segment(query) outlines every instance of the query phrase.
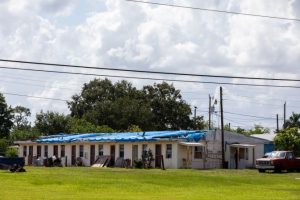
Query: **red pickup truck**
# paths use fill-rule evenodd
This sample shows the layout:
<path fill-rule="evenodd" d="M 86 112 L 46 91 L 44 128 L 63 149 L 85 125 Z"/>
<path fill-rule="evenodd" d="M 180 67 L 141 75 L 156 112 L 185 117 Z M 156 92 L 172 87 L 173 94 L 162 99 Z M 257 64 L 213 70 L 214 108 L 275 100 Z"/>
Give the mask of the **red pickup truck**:
<path fill-rule="evenodd" d="M 296 158 L 293 152 L 291 151 L 274 151 L 266 158 L 261 158 L 256 160 L 256 168 L 257 168 L 259 172 L 264 172 L 267 170 L 273 170 L 276 172 L 281 172 L 282 170 L 293 171 L 295 170 L 300 171 L 300 158 Z"/>

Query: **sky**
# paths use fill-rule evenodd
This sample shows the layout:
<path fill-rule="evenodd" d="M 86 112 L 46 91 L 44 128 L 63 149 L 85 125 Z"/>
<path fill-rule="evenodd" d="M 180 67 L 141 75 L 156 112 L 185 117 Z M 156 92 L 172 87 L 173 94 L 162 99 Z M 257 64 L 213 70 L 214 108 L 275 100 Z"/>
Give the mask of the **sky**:
<path fill-rule="evenodd" d="M 300 79 L 300 21 L 272 19 L 170 7 L 129 2 L 124 0 L 1 0 L 0 5 L 0 59 L 9 59 L 102 67 L 170 72 L 218 75 Z M 217 96 L 221 85 L 224 91 L 224 114 L 225 124 L 230 123 L 232 127 L 252 128 L 255 123 L 272 129 L 276 129 L 276 114 L 279 114 L 281 127 L 283 119 L 283 103 L 287 103 L 287 118 L 293 112 L 300 113 L 300 98 L 299 89 L 242 86 L 173 82 L 174 86 L 182 91 L 183 99 L 193 107 L 197 107 L 196 115 L 202 115 L 208 120 L 208 95 Z M 49 110 L 68 114 L 69 110 L 65 101 L 41 99 L 11 95 L 16 94 L 70 100 L 72 95 L 80 92 L 82 85 L 95 77 L 91 76 L 84 76 L 0 69 L 0 92 L 4 93 L 7 103 L 12 106 L 21 105 L 30 108 L 34 119 L 35 113 Z M 147 0 L 154 2 L 255 14 L 300 19 L 300 1 L 293 0 L 164 0 Z M 29 65 L 0 62 L 0 66 L 30 68 L 90 73 L 96 73 L 104 75 L 136 75 L 146 77 L 222 82 L 285 85 L 300 86 L 299 82 L 294 82 L 229 79 L 138 74 L 86 69 L 73 69 L 53 66 Z M 155 82 L 148 80 L 127 79 L 138 88 Z M 212 116 L 216 127 L 220 124 L 218 111 Z M 118 78 L 109 78 L 114 82 L 122 80 Z"/>

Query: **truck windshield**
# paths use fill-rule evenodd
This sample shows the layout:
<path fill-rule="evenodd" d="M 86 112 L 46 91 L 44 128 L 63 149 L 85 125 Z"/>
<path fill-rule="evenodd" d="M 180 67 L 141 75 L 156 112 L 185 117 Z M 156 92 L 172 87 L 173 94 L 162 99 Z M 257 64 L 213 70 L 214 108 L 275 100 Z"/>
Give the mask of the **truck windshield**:
<path fill-rule="evenodd" d="M 272 158 L 285 158 L 285 152 L 272 152 L 270 156 Z"/>

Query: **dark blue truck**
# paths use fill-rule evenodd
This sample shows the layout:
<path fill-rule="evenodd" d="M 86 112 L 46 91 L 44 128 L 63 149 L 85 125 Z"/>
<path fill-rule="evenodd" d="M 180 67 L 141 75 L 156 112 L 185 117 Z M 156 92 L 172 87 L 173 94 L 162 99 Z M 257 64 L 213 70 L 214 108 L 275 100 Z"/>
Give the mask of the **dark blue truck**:
<path fill-rule="evenodd" d="M 22 157 L 16 157 L 10 158 L 4 157 L 0 157 L 0 169 L 9 169 L 13 167 L 13 166 L 24 167 L 25 161 L 26 160 Z"/>

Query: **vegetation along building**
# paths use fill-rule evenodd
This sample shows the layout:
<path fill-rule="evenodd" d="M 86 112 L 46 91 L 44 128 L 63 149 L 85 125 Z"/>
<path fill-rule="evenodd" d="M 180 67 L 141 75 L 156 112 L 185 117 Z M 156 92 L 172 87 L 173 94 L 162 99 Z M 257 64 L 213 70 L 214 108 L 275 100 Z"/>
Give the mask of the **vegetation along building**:
<path fill-rule="evenodd" d="M 142 132 L 112 133 L 72 134 L 65 134 L 45 136 L 33 141 L 18 141 L 14 143 L 19 144 L 19 156 L 24 157 L 27 165 L 33 165 L 38 158 L 42 159 L 54 156 L 62 159 L 63 165 L 68 166 L 76 165 L 76 162 L 79 158 L 84 166 L 92 166 L 99 156 L 109 156 L 114 163 L 119 157 L 127 161 L 131 167 L 134 162 L 142 159 L 144 154 L 151 151 L 153 155 L 152 167 L 161 167 L 163 158 L 165 168 L 221 168 L 222 164 L 222 158 L 221 133 L 219 130 L 199 131 L 189 131 L 181 130 L 179 131 L 164 131 Z M 270 142 L 263 139 L 250 137 L 230 132 L 225 132 L 224 141 L 224 152 L 226 165 L 230 168 L 235 168 L 237 163 L 238 168 L 249 168 L 254 167 L 256 158 L 261 158 L 264 154 L 264 146 Z"/>

